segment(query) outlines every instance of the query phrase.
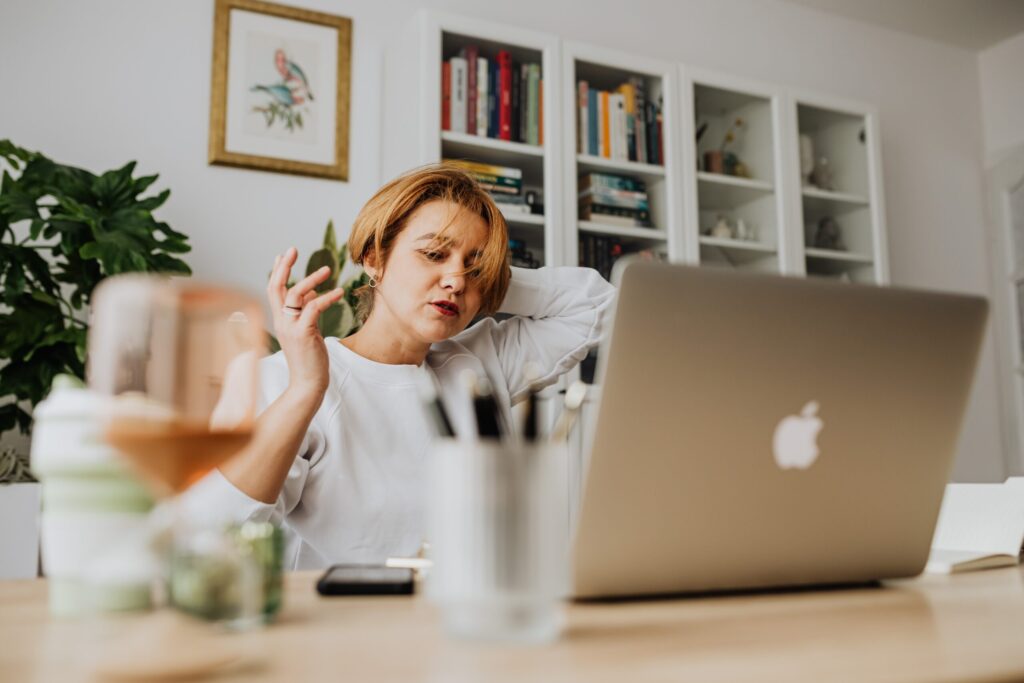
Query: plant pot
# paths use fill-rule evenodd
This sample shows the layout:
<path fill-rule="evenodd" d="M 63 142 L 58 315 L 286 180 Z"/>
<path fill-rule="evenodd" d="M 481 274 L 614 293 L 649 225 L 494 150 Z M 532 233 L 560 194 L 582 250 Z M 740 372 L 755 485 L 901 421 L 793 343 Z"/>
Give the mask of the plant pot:
<path fill-rule="evenodd" d="M 37 578 L 39 569 L 40 515 L 41 484 L 32 482 L 28 483 L 0 484 L 0 519 L 6 520 L 4 524 L 0 524 L 0 580 Z"/>
<path fill-rule="evenodd" d="M 724 162 L 722 152 L 717 150 L 706 151 L 704 155 L 705 171 L 711 173 L 724 173 Z"/>

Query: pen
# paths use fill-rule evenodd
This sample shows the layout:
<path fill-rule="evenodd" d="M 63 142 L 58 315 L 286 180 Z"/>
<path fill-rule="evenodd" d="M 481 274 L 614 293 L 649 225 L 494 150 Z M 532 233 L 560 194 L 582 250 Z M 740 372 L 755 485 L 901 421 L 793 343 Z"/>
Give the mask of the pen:
<path fill-rule="evenodd" d="M 501 438 L 501 431 L 497 414 L 497 405 L 491 389 L 490 382 L 484 377 L 476 377 L 473 389 L 473 403 L 478 435 L 482 438 Z"/>
<path fill-rule="evenodd" d="M 569 435 L 587 392 L 587 384 L 577 379 L 566 391 L 563 410 L 554 429 L 551 434 L 551 442 L 564 441 Z"/>
<path fill-rule="evenodd" d="M 433 424 L 438 435 L 443 438 L 449 438 L 454 436 L 454 430 L 440 397 L 435 380 L 432 375 L 425 372 L 418 385 L 420 397 L 429 418 Z"/>

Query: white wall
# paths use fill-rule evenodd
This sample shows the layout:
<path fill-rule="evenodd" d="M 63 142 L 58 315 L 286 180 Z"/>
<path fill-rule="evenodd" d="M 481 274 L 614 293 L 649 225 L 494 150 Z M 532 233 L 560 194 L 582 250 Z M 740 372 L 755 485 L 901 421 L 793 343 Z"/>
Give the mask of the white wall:
<path fill-rule="evenodd" d="M 979 53 L 978 60 L 986 165 L 990 167 L 1002 160 L 1011 150 L 1024 144 L 1024 32 Z"/>
<path fill-rule="evenodd" d="M 605 0 L 486 2 L 475 0 L 301 0 L 302 7 L 347 15 L 354 19 L 350 182 L 342 183 L 206 165 L 212 25 L 212 1 L 90 0 L 4 0 L 0 8 L 0 68 L 0 135 L 68 162 L 99 170 L 138 158 L 141 171 L 162 173 L 158 187 L 171 187 L 174 195 L 159 216 L 191 236 L 195 249 L 189 260 L 198 276 L 223 280 L 260 291 L 274 254 L 292 243 L 311 250 L 329 217 L 344 231 L 379 182 L 381 52 L 393 26 L 416 7 L 432 7 L 554 33 L 563 37 L 867 101 L 879 106 L 893 283 L 987 294 L 988 272 L 982 234 L 982 147 L 977 60 L 973 53 L 772 0 L 695 0 L 671 2 Z M 993 354 L 989 337 L 966 421 L 955 476 L 960 479 L 997 479 L 1003 475 Z"/>

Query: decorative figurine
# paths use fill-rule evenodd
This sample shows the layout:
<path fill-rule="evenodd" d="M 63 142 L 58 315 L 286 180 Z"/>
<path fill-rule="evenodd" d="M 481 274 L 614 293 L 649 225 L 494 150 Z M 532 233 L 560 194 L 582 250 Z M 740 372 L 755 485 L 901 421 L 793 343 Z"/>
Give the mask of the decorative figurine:
<path fill-rule="evenodd" d="M 757 236 L 756 231 L 753 226 L 747 223 L 744 219 L 741 218 L 737 220 L 736 227 L 736 238 L 740 240 L 749 241 L 757 241 Z"/>
<path fill-rule="evenodd" d="M 731 239 L 734 237 L 733 230 L 724 216 L 720 215 L 719 214 L 717 223 L 712 228 L 710 234 L 713 238 L 727 239 Z"/>
<path fill-rule="evenodd" d="M 845 251 L 847 247 L 843 244 L 840 227 L 833 217 L 829 216 L 825 216 L 818 223 L 813 242 L 813 246 L 816 248 L 840 251 Z"/>
<path fill-rule="evenodd" d="M 799 152 L 801 177 L 803 186 L 808 186 L 812 185 L 812 176 L 815 167 L 814 146 L 813 141 L 809 135 L 801 134 L 799 137 Z"/>
<path fill-rule="evenodd" d="M 833 174 L 827 158 L 823 156 L 820 157 L 813 170 L 812 175 L 813 184 L 822 190 L 831 191 L 835 189 L 833 185 Z"/>

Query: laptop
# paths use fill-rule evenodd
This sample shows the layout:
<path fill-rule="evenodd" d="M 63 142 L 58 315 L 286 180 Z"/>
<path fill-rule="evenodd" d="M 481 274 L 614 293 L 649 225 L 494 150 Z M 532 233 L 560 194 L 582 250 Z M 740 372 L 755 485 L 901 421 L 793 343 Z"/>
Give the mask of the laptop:
<path fill-rule="evenodd" d="M 976 297 L 634 261 L 618 265 L 619 294 L 612 330 L 600 350 L 597 379 L 601 393 L 573 549 L 574 595 L 589 598 L 858 583 L 916 575 L 923 570 L 952 461 L 987 317 L 987 301 Z"/>

